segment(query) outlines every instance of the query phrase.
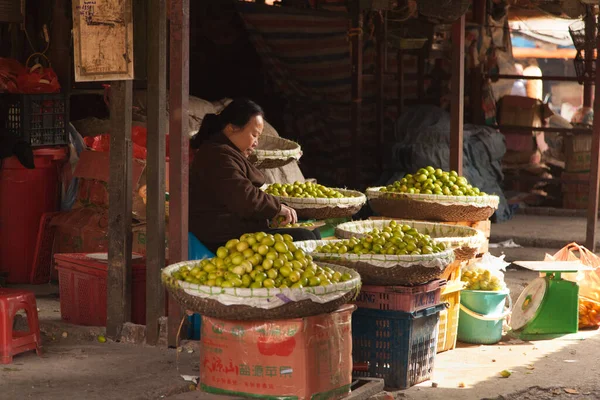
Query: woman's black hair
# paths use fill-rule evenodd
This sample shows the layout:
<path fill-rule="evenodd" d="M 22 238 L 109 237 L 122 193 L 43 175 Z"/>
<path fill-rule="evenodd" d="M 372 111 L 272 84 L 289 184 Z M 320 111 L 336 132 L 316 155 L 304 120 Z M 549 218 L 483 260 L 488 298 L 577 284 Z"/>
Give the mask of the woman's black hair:
<path fill-rule="evenodd" d="M 220 114 L 206 114 L 204 117 L 198 132 L 192 137 L 190 145 L 194 149 L 199 148 L 202 143 L 213 135 L 220 132 L 229 124 L 239 127 L 244 127 L 252 117 L 259 115 L 264 116 L 263 109 L 256 103 L 248 99 L 242 98 L 235 99 L 228 105 L 224 108 Z"/>

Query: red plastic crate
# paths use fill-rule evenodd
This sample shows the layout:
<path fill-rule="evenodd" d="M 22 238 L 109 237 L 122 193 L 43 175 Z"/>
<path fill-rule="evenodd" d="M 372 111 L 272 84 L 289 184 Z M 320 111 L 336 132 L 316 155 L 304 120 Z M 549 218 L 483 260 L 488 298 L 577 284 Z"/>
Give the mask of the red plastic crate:
<path fill-rule="evenodd" d="M 407 286 L 377 286 L 363 285 L 360 293 L 356 300 L 356 305 L 361 308 L 396 311 L 408 312 L 410 313 L 440 304 L 441 291 L 442 287 L 446 285 L 446 281 L 438 279 L 423 285 L 409 287 Z"/>
<path fill-rule="evenodd" d="M 59 276 L 59 287 L 61 316 L 64 321 L 78 325 L 97 326 L 106 326 L 107 314 L 107 263 L 90 257 L 88 253 L 73 253 L 69 254 L 56 254 L 54 258 Z M 131 322 L 138 324 L 145 325 L 146 319 L 146 261 L 143 257 L 132 260 L 132 277 Z"/>

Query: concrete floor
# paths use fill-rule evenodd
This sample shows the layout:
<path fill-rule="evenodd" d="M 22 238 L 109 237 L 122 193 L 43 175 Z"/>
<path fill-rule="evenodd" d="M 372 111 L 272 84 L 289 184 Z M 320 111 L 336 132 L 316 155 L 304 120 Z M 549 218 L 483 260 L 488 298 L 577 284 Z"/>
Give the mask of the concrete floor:
<path fill-rule="evenodd" d="M 497 224 L 492 224 L 490 242 L 497 243 L 512 239 L 518 244 L 524 247 L 559 249 L 571 242 L 576 242 L 584 245 L 586 233 L 586 219 L 581 217 L 567 217 L 536 215 L 527 215 L 517 214 L 509 221 Z M 597 236 L 597 243 L 600 244 L 600 227 L 599 225 Z"/>
<path fill-rule="evenodd" d="M 198 351 L 194 344 L 185 345 L 184 351 L 112 342 L 98 343 L 97 337 L 105 332 L 103 328 L 80 327 L 63 323 L 60 319 L 60 307 L 55 284 L 35 286 L 37 295 L 44 345 L 44 355 L 40 359 L 33 353 L 16 356 L 13 365 L 0 365 L 0 400 L 23 398 L 46 400 L 81 399 L 212 399 L 216 398 L 198 392 L 188 393 L 190 384 L 181 375 L 198 375 Z M 436 355 L 434 379 L 404 391 L 392 393 L 395 398 L 421 400 L 470 399 L 518 400 L 525 399 L 600 399 L 600 385 L 597 378 L 600 374 L 600 331 L 586 331 L 573 336 L 546 341 L 524 342 L 507 338 L 499 344 L 490 346 L 459 345 L 457 349 Z M 492 243 L 509 239 L 526 246 L 539 245 L 544 247 L 500 248 L 491 249 L 492 254 L 506 254 L 507 261 L 522 260 L 542 260 L 546 253 L 552 254 L 570 241 L 582 241 L 585 230 L 585 220 L 581 218 L 569 218 L 518 215 L 510 222 L 492 225 Z M 529 271 L 510 268 L 505 277 L 514 300 L 536 274 Z M 499 372 L 506 369 L 514 372 L 509 378 L 499 378 Z"/>
<path fill-rule="evenodd" d="M 43 400 L 86 399 L 212 399 L 216 398 L 198 392 L 182 394 L 189 391 L 189 384 L 180 375 L 198 375 L 199 355 L 195 344 L 187 344 L 182 352 L 169 349 L 110 342 L 100 344 L 96 337 L 105 331 L 101 328 L 78 327 L 60 322 L 59 304 L 54 285 L 37 286 L 45 355 L 39 359 L 33 352 L 16 356 L 13 364 L 0 366 L 0 399 L 30 398 Z M 420 400 L 465 399 L 494 399 L 524 390 L 536 390 L 534 399 L 542 399 L 545 392 L 554 399 L 561 399 L 563 394 L 571 399 L 600 398 L 600 386 L 596 383 L 600 368 L 600 331 L 580 333 L 574 337 L 529 343 L 509 339 L 493 346 L 460 345 L 457 349 L 437 355 L 433 379 L 437 388 L 429 381 L 404 391 L 392 393 L 395 398 Z M 536 274 L 529 271 L 509 269 L 505 277 L 513 298 L 517 298 L 523 288 Z M 498 373 L 506 368 L 515 372 L 509 379 L 500 378 Z M 563 388 L 577 390 L 581 396 L 566 393 Z M 527 398 L 527 394 L 520 393 L 515 399 Z M 561 395 L 551 392 L 560 386 Z M 592 393 L 594 397 L 582 393 Z"/>

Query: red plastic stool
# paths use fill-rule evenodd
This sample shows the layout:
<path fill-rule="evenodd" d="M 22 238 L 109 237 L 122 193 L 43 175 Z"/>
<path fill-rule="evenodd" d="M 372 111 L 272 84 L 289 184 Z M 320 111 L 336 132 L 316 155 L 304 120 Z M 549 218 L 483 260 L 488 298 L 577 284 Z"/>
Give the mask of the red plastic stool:
<path fill-rule="evenodd" d="M 0 364 L 12 364 L 13 356 L 20 353 L 32 350 L 36 350 L 37 356 L 41 355 L 40 350 L 41 344 L 37 308 L 34 292 L 21 290 L 5 289 L 0 289 Z M 13 324 L 16 313 L 20 310 L 26 310 L 29 332 L 13 331 Z"/>

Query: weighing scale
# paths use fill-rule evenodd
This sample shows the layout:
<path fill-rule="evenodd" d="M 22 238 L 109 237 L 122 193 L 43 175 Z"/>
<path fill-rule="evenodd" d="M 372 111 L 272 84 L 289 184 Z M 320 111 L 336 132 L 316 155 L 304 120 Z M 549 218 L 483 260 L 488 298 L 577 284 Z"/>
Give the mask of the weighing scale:
<path fill-rule="evenodd" d="M 523 291 L 514 305 L 511 320 L 512 331 L 522 340 L 537 340 L 550 339 L 564 335 L 578 332 L 578 297 L 579 287 L 577 283 L 561 279 L 561 274 L 578 272 L 593 269 L 577 261 L 516 261 L 515 264 L 530 270 L 546 274 L 545 276 L 534 279 Z"/>

